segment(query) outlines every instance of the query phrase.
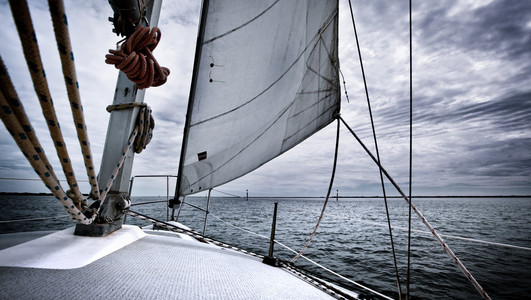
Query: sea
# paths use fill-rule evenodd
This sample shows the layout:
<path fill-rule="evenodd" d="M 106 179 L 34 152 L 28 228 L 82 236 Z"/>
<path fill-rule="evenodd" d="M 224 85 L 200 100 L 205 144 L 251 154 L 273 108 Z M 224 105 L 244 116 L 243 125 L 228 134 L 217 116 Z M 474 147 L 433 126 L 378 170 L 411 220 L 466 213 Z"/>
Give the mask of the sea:
<path fill-rule="evenodd" d="M 531 299 L 531 198 L 417 198 L 413 202 L 474 277 L 485 289 L 492 299 Z M 268 255 L 275 203 L 278 203 L 275 234 L 274 257 L 290 261 L 303 246 L 313 231 L 323 209 L 325 198 L 262 198 L 212 197 L 206 215 L 207 197 L 189 197 L 180 212 L 174 211 L 178 221 L 207 236 L 262 255 Z M 394 298 L 398 298 L 397 282 L 384 199 L 378 198 L 334 198 L 329 199 L 319 227 L 304 255 L 308 259 L 351 280 Z M 415 213 L 411 218 L 410 283 L 409 287 L 411 299 L 482 299 L 479 294 Z M 39 195 L 0 195 L 0 233 L 41 230 L 62 229 L 73 226 L 53 196 Z M 387 200 L 399 276 L 402 290 L 405 295 L 408 254 L 408 204 L 402 199 L 392 198 Z M 131 210 L 165 221 L 173 214 L 167 207 L 165 197 L 133 197 Z M 352 285 L 304 258 L 299 258 L 294 264 L 344 287 Z M 147 227 L 147 222 L 127 217 L 124 223 Z"/>

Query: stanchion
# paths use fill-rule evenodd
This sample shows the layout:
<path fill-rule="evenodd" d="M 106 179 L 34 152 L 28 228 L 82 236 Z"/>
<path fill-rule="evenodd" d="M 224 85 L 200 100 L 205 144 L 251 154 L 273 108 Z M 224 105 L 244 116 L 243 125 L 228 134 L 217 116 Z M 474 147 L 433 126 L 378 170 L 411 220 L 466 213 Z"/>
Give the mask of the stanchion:
<path fill-rule="evenodd" d="M 273 257 L 274 246 L 274 242 L 276 226 L 276 220 L 277 212 L 278 202 L 274 202 L 274 209 L 271 234 L 270 240 L 270 244 L 268 256 L 264 256 L 263 263 L 273 266 L 278 266 L 277 259 Z"/>

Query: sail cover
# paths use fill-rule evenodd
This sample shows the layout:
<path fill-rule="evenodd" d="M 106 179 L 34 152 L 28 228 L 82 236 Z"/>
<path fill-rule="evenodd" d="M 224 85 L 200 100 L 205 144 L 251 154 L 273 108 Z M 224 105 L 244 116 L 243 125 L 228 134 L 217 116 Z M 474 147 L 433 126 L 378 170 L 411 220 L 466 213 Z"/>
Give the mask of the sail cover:
<path fill-rule="evenodd" d="M 204 1 L 198 41 L 178 178 L 177 196 L 188 195 L 215 187 L 248 173 L 293 147 L 331 122 L 339 111 L 339 105 L 338 24 L 338 0 L 308 0 L 221 0 L 217 1 Z"/>

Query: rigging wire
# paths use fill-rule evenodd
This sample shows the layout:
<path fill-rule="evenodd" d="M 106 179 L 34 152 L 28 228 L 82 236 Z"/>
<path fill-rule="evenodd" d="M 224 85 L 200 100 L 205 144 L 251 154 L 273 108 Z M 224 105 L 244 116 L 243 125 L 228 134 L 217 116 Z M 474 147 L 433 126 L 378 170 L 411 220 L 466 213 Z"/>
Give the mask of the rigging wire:
<path fill-rule="evenodd" d="M 217 192 L 223 194 L 234 197 L 238 198 L 242 198 L 242 196 L 237 195 L 221 191 L 217 189 L 212 188 L 212 190 Z"/>
<path fill-rule="evenodd" d="M 358 53 L 362 75 L 365 91 L 369 113 L 371 122 L 372 129 L 378 164 L 380 166 L 381 159 L 380 161 L 379 149 L 376 134 L 373 116 L 371 106 L 370 100 L 363 63 L 355 22 L 351 0 L 349 0 L 350 11 L 355 37 Z M 396 255 L 393 238 L 387 199 L 384 180 L 382 170 L 379 166 L 379 172 L 386 212 L 387 219 L 392 252 L 395 272 L 399 299 L 403 298 L 402 297 L 402 292 L 399 273 L 398 271 Z"/>
<path fill-rule="evenodd" d="M 379 165 L 384 174 L 389 181 L 395 188 L 406 202 L 410 203 L 413 210 L 441 245 L 445 251 L 456 264 L 458 267 L 467 278 L 481 295 L 486 299 L 491 299 L 483 288 L 476 280 L 459 259 L 453 252 L 442 238 L 441 236 L 417 208 L 416 206 L 412 204 L 410 200 L 398 185 L 389 174 L 381 165 L 376 158 L 370 151 L 362 141 L 344 120 L 344 119 L 339 116 L 339 117 L 342 122 L 347 128 L 362 147 L 375 163 Z"/>
<path fill-rule="evenodd" d="M 412 209 L 411 205 L 412 185 L 412 153 L 413 143 L 412 145 L 413 110 L 412 103 L 413 99 L 412 80 L 412 0 L 409 0 L 409 68 L 409 90 L 410 94 L 409 105 L 409 168 L 409 194 L 408 196 L 410 200 L 409 203 L 408 226 L 408 251 L 407 268 L 406 291 L 406 296 L 409 300 L 410 292 L 410 282 L 411 260 L 411 223 Z"/>
<path fill-rule="evenodd" d="M 445 238 L 454 239 L 471 242 L 489 245 L 508 248 L 521 250 L 526 251 L 531 251 L 531 248 L 515 245 L 496 242 L 482 240 L 460 236 L 445 234 L 440 233 L 440 236 Z M 354 218 L 332 214 L 328 214 L 328 216 L 337 219 L 341 219 L 347 221 L 353 221 L 365 224 L 382 227 L 387 227 L 387 223 L 381 223 L 373 221 L 360 219 L 361 218 Z M 416 229 L 412 229 L 412 232 L 420 233 L 421 234 L 430 235 L 432 232 Z M 407 227 L 394 226 L 393 230 L 409 231 Z M 306 212 L 313 213 L 314 211 L 306 209 L 300 209 Z"/>
<path fill-rule="evenodd" d="M 338 69 L 339 71 L 343 81 L 344 91 L 347 102 L 348 103 L 350 103 L 349 98 L 348 91 L 347 91 L 345 78 L 343 74 L 343 73 L 339 67 Z"/>
<path fill-rule="evenodd" d="M 336 137 L 335 150 L 333 166 L 330 182 L 327 194 L 321 213 L 314 229 L 306 243 L 300 251 L 290 262 L 293 263 L 300 257 L 309 245 L 315 234 L 319 226 L 322 219 L 329 199 L 333 185 L 336 170 L 338 153 L 339 143 L 340 123 L 338 115 L 337 126 Z"/>

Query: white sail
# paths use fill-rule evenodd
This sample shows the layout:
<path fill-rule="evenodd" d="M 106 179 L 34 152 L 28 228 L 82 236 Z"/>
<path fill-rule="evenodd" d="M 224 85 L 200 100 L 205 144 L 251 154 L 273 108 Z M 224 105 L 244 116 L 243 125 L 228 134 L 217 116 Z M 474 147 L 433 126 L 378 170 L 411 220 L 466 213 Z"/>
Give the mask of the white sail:
<path fill-rule="evenodd" d="M 204 1 L 204 4 L 185 130 L 179 173 L 178 196 L 191 194 L 212 188 L 246 174 L 293 147 L 331 122 L 339 111 L 340 97 L 338 54 L 338 0 L 262 0 L 258 1 L 240 0 Z"/>

